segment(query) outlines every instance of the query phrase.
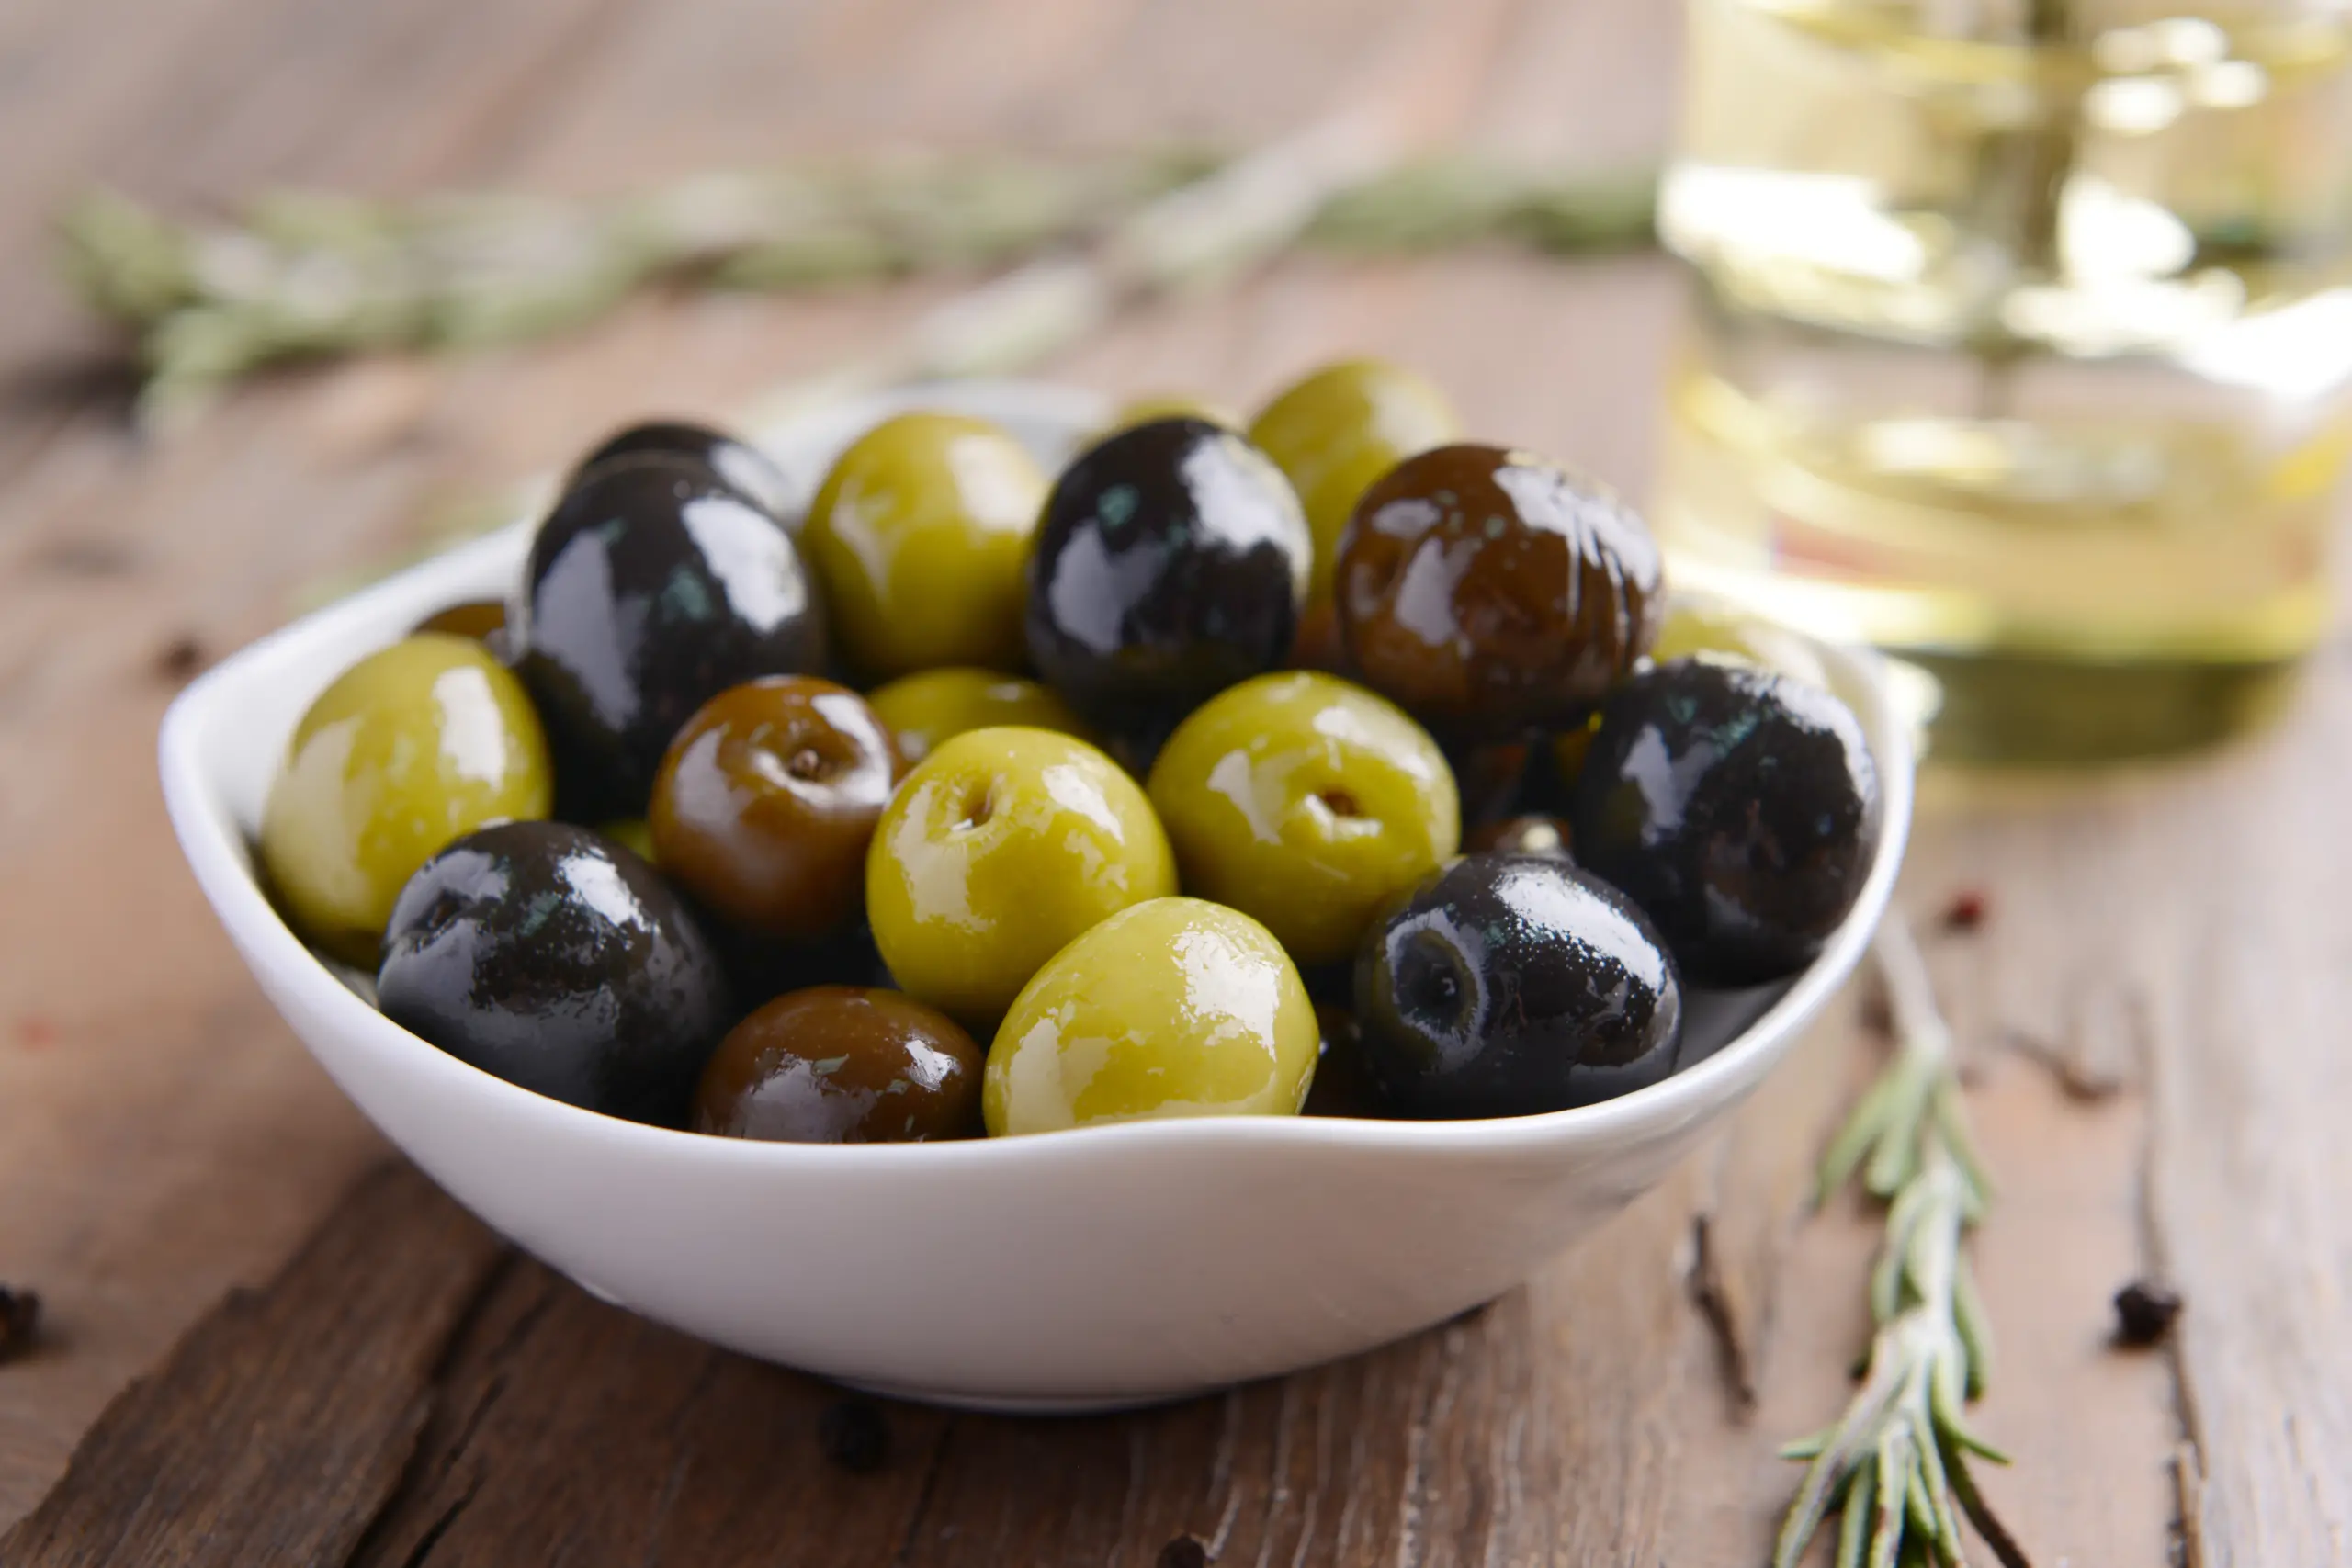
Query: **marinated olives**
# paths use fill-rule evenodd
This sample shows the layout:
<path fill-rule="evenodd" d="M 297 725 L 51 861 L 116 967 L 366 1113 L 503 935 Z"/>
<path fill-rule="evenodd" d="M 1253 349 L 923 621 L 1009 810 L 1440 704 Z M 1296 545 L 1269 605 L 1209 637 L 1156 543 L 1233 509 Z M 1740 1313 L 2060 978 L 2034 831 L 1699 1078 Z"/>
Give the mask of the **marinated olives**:
<path fill-rule="evenodd" d="M 705 1067 L 696 1094 L 692 1125 L 698 1132 L 752 1140 L 828 1144 L 937 1141 L 979 1135 L 983 1052 L 967 1032 L 943 1014 L 894 991 L 829 985 L 792 992 L 756 1010 L 727 1034 Z"/>
<path fill-rule="evenodd" d="M 1356 671 L 1444 736 L 1498 738 L 1536 727 L 1570 728 L 1632 670 L 1655 636 L 1660 582 L 1660 554 L 1643 521 L 1611 491 L 1528 454 L 1493 446 L 1454 444 L 1407 459 L 1365 492 L 1343 536 L 1337 567 L 1336 601 L 1343 640 Z"/>
<path fill-rule="evenodd" d="M 859 672 L 880 678 L 942 665 L 977 665 L 1015 671 L 1023 660 L 1023 566 L 1046 491 L 1046 479 L 1028 452 L 1004 431 L 984 421 L 948 413 L 910 412 L 888 420 L 852 444 L 836 461 L 818 491 L 800 538 L 823 587 L 836 646 Z"/>
<path fill-rule="evenodd" d="M 1204 421 L 1180 418 L 1148 423 L 1112 435 L 1076 459 L 1051 490 L 1029 565 L 1026 641 L 1035 668 L 1089 724 L 1147 755 L 1183 715 L 1217 691 L 1281 664 L 1291 649 L 1311 557 L 1311 543 L 1295 496 L 1273 465 L 1237 434 Z"/>
<path fill-rule="evenodd" d="M 975 730 L 948 740 L 907 776 L 876 829 L 867 860 L 867 914 L 880 955 L 903 990 L 977 1028 L 995 1021 L 1048 957 L 1086 930 L 1128 906 L 1176 892 L 1176 871 L 1166 836 L 1140 786 L 1103 753 L 1072 738 L 1038 729 L 1008 727 Z"/>
<path fill-rule="evenodd" d="M 649 456 L 591 468 L 560 501 L 534 540 L 526 569 L 517 665 L 539 705 L 564 783 L 567 808 L 592 819 L 642 812 L 669 740 L 695 709 L 719 692 L 759 675 L 816 671 L 826 660 L 822 616 L 790 536 L 773 516 L 745 501 L 690 458 Z"/>
<path fill-rule="evenodd" d="M 460 1060 L 573 1105 L 718 1136 L 808 1143 L 909 1142 L 1038 1132 L 1142 1118 L 1257 1114 L 1461 1118 L 1552 1112 L 1654 1084 L 1770 999 L 1758 990 L 1683 1033 L 1683 985 L 1758 985 L 1809 962 L 1860 896 L 1880 834 L 1877 777 L 1852 714 L 1799 677 L 1822 671 L 1803 641 L 1721 611 L 1679 606 L 1661 637 L 1660 556 L 1640 519 L 1607 491 L 1521 451 L 1458 443 L 1443 396 L 1396 367 L 1365 359 L 1328 367 L 1276 397 L 1243 437 L 1223 412 L 1180 398 L 1139 400 L 1051 481 L 1006 430 L 944 412 L 898 414 L 847 445 L 797 520 L 798 482 L 753 448 L 698 423 L 631 425 L 583 457 L 536 536 L 512 604 L 454 604 L 328 687 L 299 727 L 265 809 L 259 858 L 291 921 L 325 952 L 375 968 L 382 1010 Z M 838 668 L 884 682 L 867 697 L 825 676 Z"/>
<path fill-rule="evenodd" d="M 1680 1032 L 1681 996 L 1674 968 L 1653 931 L 1629 899 L 1596 878 L 1552 858 L 1490 854 L 1467 856 L 1437 875 L 1386 917 L 1358 955 L 1355 1009 L 1366 1076 L 1388 1114 L 1422 1119 L 1529 1115 L 1592 1103 L 1657 1082 L 1675 1069 Z"/>
<path fill-rule="evenodd" d="M 594 467 L 613 459 L 646 456 L 684 457 L 702 463 L 738 494 L 789 525 L 797 511 L 791 485 L 778 467 L 756 447 L 706 425 L 681 420 L 640 423 L 616 432 L 587 455 L 574 469 L 574 479 Z"/>
<path fill-rule="evenodd" d="M 303 714 L 266 799 L 259 839 L 262 865 L 292 925 L 310 942 L 347 963 L 373 968 L 384 926 L 403 885 L 428 857 L 468 830 L 500 818 L 545 817 L 550 809 L 551 776 L 541 727 L 519 682 L 478 642 L 444 634 L 422 634 L 368 656 L 329 685 Z"/>
<path fill-rule="evenodd" d="M 893 787 L 898 761 L 889 734 L 858 694 L 814 676 L 774 676 L 729 688 L 698 708 L 672 742 L 653 788 L 648 823 L 660 864 L 704 906 L 747 931 L 811 941 L 844 927 L 861 910 L 866 847 Z"/>
<path fill-rule="evenodd" d="M 1314 537 L 1315 559 L 1309 601 L 1329 599 L 1340 536 L 1365 490 L 1405 458 L 1458 437 L 1459 424 L 1444 395 L 1423 378 L 1393 363 L 1367 358 L 1337 363 L 1311 374 L 1277 395 L 1249 427 L 1249 436 L 1292 480 Z"/>
<path fill-rule="evenodd" d="M 687 908 L 652 869 L 632 852 L 588 830 L 551 822 L 514 822 L 484 828 L 449 845 L 410 879 L 391 914 L 376 985 L 384 1014 L 454 1056 L 509 1082 L 586 1109 L 660 1125 L 679 1125 L 697 1077 L 729 1019 L 728 992 L 709 947 Z"/>
<path fill-rule="evenodd" d="M 1295 1113 L 1306 1097 L 1318 1050 L 1317 1017 L 1296 971 L 1271 933 L 1238 911 L 1193 898 L 1164 897 L 1136 905 L 1103 920 L 1055 954 L 1022 991 L 996 1033 L 988 1056 L 983 1100 L 988 1130 L 993 1135 L 1021 1134 L 1144 1117 Z"/>
<path fill-rule="evenodd" d="M 868 694 L 869 705 L 894 735 L 901 758 L 909 766 L 920 761 L 946 739 L 975 729 L 1001 726 L 1017 726 L 1051 730 L 1087 739 L 1085 728 L 1057 694 L 1037 682 L 976 668 L 944 668 L 905 676 Z"/>
<path fill-rule="evenodd" d="M 1327 673 L 1288 672 L 1258 677 L 1213 697 L 1177 728 L 1152 768 L 1148 792 L 1175 852 L 1187 890 L 1240 910 L 1267 925 L 1299 965 L 1321 964 L 1350 955 L 1380 907 L 1449 859 L 1458 848 L 1459 807 L 1453 776 L 1435 742 L 1402 711 L 1369 692 Z"/>
<path fill-rule="evenodd" d="M 1700 986 L 1751 986 L 1789 975 L 1812 961 L 1854 904 L 1873 860 L 1881 818 L 1878 774 L 1853 714 L 1828 691 L 1758 668 L 1702 658 L 1659 664 L 1611 696 L 1570 798 L 1578 862 L 1625 891 L 1662 932 L 1686 978 Z"/>

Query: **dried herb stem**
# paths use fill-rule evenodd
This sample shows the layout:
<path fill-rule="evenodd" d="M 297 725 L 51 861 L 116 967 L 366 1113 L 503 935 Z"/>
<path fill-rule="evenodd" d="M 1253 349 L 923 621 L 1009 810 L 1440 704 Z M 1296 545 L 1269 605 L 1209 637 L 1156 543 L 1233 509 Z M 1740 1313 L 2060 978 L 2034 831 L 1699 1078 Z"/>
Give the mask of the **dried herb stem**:
<path fill-rule="evenodd" d="M 1968 1137 L 1952 1059 L 1951 1033 L 1936 1007 L 1923 960 L 1905 923 L 1890 914 L 1873 951 L 1888 991 L 1896 1050 L 1825 1154 L 1817 1190 L 1825 1200 L 1859 1175 L 1867 1191 L 1887 1200 L 1885 1236 L 1870 1280 L 1875 1331 L 1863 1380 L 1838 1423 L 1782 1451 L 1810 1463 L 1775 1544 L 1774 1568 L 1793 1568 L 1832 1510 L 1840 1515 L 1835 1562 L 1840 1568 L 1932 1562 L 1955 1568 L 1965 1561 L 1957 1519 L 1968 1514 L 2007 1568 L 2023 1568 L 2023 1555 L 1986 1509 L 1968 1469 L 1972 1457 L 2007 1463 L 2007 1457 L 1967 1426 L 1962 1407 L 1981 1392 L 1990 1367 L 1989 1333 L 1962 1246 L 1964 1232 L 1984 1214 L 1990 1190 Z"/>
<path fill-rule="evenodd" d="M 107 190 L 85 194 L 59 222 L 63 267 L 92 309 L 132 333 L 149 371 L 141 408 L 151 421 L 187 414 L 254 370 L 280 362 L 400 348 L 453 350 L 547 335 L 592 321 L 650 285 L 792 290 L 923 273 L 1014 271 L 933 324 L 917 357 L 944 372 L 1012 359 L 1024 333 L 1056 345 L 1094 322 L 1122 293 L 1202 284 L 1300 243 L 1357 252 L 1405 252 L 1497 240 L 1564 254 L 1647 244 L 1653 183 L 1647 176 L 1576 177 L 1459 156 L 1399 167 L 1347 143 L 1341 127 L 1237 159 L 1196 148 L 1158 148 L 1078 159 L 891 157 L 705 175 L 616 200 L 570 200 L 512 195 L 440 196 L 405 201 L 285 192 L 255 198 L 230 222 L 181 223 Z M 1298 178 L 1320 155 L 1340 177 Z"/>

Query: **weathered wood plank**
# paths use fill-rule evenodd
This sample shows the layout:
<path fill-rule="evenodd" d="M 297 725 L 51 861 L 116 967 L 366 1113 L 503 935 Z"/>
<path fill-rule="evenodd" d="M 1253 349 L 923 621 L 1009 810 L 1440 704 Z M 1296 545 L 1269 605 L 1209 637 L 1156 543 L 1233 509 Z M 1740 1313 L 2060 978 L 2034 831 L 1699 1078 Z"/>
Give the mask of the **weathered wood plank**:
<path fill-rule="evenodd" d="M 400 1478 L 428 1413 L 431 1376 L 449 1337 L 506 1248 L 403 1166 L 371 1177 L 267 1291 L 232 1296 L 185 1339 L 164 1368 L 120 1396 L 83 1439 L 63 1483 L 0 1542 L 0 1560 L 16 1568 L 94 1568 L 99 1564 L 339 1563 Z"/>
<path fill-rule="evenodd" d="M 2205 1472 L 2197 1529 L 2206 1568 L 2226 1564 L 2352 1562 L 2352 1145 L 2342 1130 L 2352 1090 L 2346 1019 L 2352 1014 L 2352 915 L 2344 897 L 2343 780 L 2352 759 L 2352 664 L 2338 648 L 2312 682 L 2297 723 L 2278 738 L 2132 816 L 2134 844 L 2172 862 L 2173 941 L 2142 950 L 2134 976 L 2149 997 L 2153 1089 L 2148 1170 L 2154 1262 L 2169 1273 L 2188 1303 L 2177 1330 L 2183 1417 Z"/>

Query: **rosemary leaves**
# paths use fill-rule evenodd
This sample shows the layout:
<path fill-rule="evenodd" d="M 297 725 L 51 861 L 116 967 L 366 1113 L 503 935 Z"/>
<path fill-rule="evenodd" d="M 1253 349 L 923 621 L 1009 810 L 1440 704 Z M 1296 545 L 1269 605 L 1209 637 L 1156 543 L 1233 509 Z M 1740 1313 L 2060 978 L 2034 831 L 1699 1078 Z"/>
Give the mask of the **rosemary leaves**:
<path fill-rule="evenodd" d="M 89 192 L 67 209 L 58 226 L 64 269 L 91 309 L 131 333 L 147 370 L 141 412 L 150 423 L 188 413 L 239 379 L 274 363 L 402 348 L 452 351 L 575 329 L 650 285 L 791 290 L 936 272 L 988 273 L 1081 247 L 1172 195 L 1250 163 L 1192 148 L 1149 148 L 1075 159 L 878 157 L 754 172 L 709 173 L 616 200 L 569 200 L 518 195 L 444 195 L 405 201 L 302 193 L 267 194 L 222 224 L 177 222 L 111 191 Z M 1647 175 L 1577 177 L 1454 157 L 1365 172 L 1325 196 L 1282 248 L 1302 243 L 1357 253 L 1419 251 L 1498 240 L 1559 254 L 1629 248 L 1649 243 L 1654 183 Z M 1180 258 L 1177 271 L 1209 273 Z"/>
<path fill-rule="evenodd" d="M 1990 1336 L 1961 1244 L 1965 1229 L 1983 1215 L 1990 1190 L 1969 1138 L 1952 1061 L 1950 1032 L 1937 1010 L 1923 961 L 1905 923 L 1891 913 L 1880 931 L 1874 953 L 1887 988 L 1897 1046 L 1890 1063 L 1864 1095 L 1823 1158 L 1818 1193 L 1824 1200 L 1859 1175 L 1867 1192 L 1888 1201 L 1885 1237 L 1869 1286 L 1876 1328 L 1862 1383 L 1836 1424 L 1783 1450 L 1784 1456 L 1810 1462 L 1775 1547 L 1773 1568 L 1793 1568 L 1832 1510 L 1838 1514 L 1837 1568 L 1932 1562 L 1955 1568 L 1964 1561 L 1958 1517 L 1966 1515 L 2006 1568 L 2025 1568 L 2024 1555 L 1986 1506 L 1968 1469 L 1972 1457 L 2007 1463 L 2006 1456 L 1968 1427 L 1962 1405 L 1981 1392 L 1990 1370 Z"/>

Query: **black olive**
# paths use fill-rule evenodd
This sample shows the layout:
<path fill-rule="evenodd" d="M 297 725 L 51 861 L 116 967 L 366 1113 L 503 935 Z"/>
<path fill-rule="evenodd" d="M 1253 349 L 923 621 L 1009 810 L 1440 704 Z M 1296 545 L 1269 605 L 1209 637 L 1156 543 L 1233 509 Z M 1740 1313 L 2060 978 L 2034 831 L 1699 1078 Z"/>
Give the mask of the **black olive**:
<path fill-rule="evenodd" d="M 773 459 L 751 445 L 707 425 L 683 421 L 659 421 L 633 424 L 612 434 L 582 458 L 573 470 L 572 484 L 593 468 L 611 459 L 651 455 L 684 457 L 703 463 L 735 491 L 789 525 L 797 525 L 804 497 L 797 497 L 789 480 Z"/>
<path fill-rule="evenodd" d="M 1850 710 L 1826 690 L 1758 667 L 1698 657 L 1670 661 L 1638 675 L 1610 697 L 1571 794 L 1570 814 L 1577 861 L 1631 896 L 1663 935 L 1687 981 L 1697 986 L 1748 986 L 1784 977 L 1809 964 L 1850 910 L 1871 869 L 1882 818 L 1878 776 L 1864 737 Z"/>
<path fill-rule="evenodd" d="M 1357 960 L 1356 1007 L 1363 1066 L 1379 1101 L 1391 1115 L 1420 1118 L 1492 1117 L 1545 1112 L 1610 1099 L 1662 1079 L 1677 1067 L 1682 997 L 1673 967 L 1651 927 L 1623 894 L 1562 861 L 1544 855 L 1471 854 L 1434 875 L 1374 927 Z"/>
<path fill-rule="evenodd" d="M 1041 674 L 1098 730 L 1125 741 L 1130 761 L 1148 756 L 1184 714 L 1223 688 L 1282 664 L 1291 649 L 1313 558 L 1311 537 L 1295 496 L 1271 460 L 1232 432 L 1200 419 L 1176 418 L 1148 423 L 1114 434 L 1077 458 L 1060 476 L 1046 502 L 1027 571 L 1026 639 L 1031 659 Z"/>
<path fill-rule="evenodd" d="M 376 987 L 384 1014 L 458 1058 L 514 1084 L 592 1111 L 662 1125 L 680 1124 L 703 1066 L 732 1020 L 718 958 L 687 908 L 650 864 L 616 843 L 584 829 L 552 822 L 507 822 L 469 833 L 426 863 L 405 886 L 390 917 Z"/>
<path fill-rule="evenodd" d="M 516 665 L 536 700 L 553 748 L 564 812 L 591 820 L 642 815 L 664 750 L 676 731 L 707 698 L 758 675 L 820 672 L 826 660 L 822 613 L 793 541 L 781 525 L 688 458 L 650 457 L 593 468 L 560 499 L 534 541 L 526 570 Z"/>

